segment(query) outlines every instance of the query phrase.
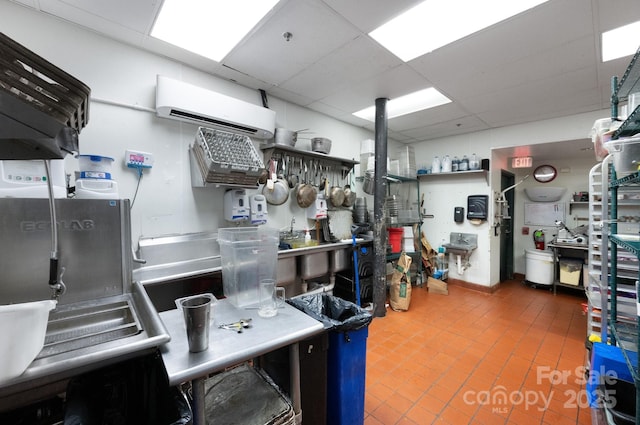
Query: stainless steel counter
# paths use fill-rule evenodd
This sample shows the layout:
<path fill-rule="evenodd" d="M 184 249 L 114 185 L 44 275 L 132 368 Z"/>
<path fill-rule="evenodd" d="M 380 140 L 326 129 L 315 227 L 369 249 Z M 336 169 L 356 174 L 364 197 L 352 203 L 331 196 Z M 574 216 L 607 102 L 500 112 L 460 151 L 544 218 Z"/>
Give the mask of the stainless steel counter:
<path fill-rule="evenodd" d="M 288 304 L 281 308 L 275 317 L 265 319 L 259 316 L 256 309 L 238 309 L 226 300 L 218 300 L 213 309 L 214 323 L 210 328 L 210 341 L 208 350 L 200 353 L 189 353 L 186 330 L 181 312 L 176 309 L 159 313 L 171 337 L 171 341 L 161 347 L 162 358 L 168 375 L 170 385 L 176 385 L 188 381 L 192 381 L 194 397 L 194 424 L 204 424 L 204 379 L 210 374 L 240 363 L 285 346 L 290 346 L 290 365 L 292 380 L 292 400 L 296 414 L 300 414 L 299 368 L 297 342 L 324 331 L 322 324 Z M 218 324 L 234 322 L 242 318 L 252 318 L 252 327 L 240 333 L 218 328 Z"/>

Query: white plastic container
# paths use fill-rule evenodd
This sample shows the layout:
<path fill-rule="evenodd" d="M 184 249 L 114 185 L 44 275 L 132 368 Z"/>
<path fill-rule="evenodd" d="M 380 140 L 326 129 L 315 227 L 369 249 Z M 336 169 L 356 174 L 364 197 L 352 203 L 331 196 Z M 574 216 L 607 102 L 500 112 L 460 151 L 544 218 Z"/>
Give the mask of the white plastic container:
<path fill-rule="evenodd" d="M 55 308 L 56 302 L 51 300 L 38 301 L 0 306 L 0 334 L 4 342 L 0 346 L 0 383 L 16 378 L 23 373 L 43 348 L 49 315 L 49 311 Z"/>
<path fill-rule="evenodd" d="M 634 137 L 606 141 L 604 145 L 608 152 L 613 155 L 613 162 L 618 178 L 621 178 L 635 172 L 640 171 L 640 137 Z"/>
<path fill-rule="evenodd" d="M 76 199 L 119 199 L 119 194 L 117 182 L 113 180 L 105 179 L 100 179 L 85 178 L 76 180 L 76 190 L 75 188 Z"/>
<path fill-rule="evenodd" d="M 525 249 L 525 256 L 526 260 L 525 269 L 525 280 L 533 284 L 540 285 L 552 285 L 554 278 L 554 262 L 553 255 L 550 251 L 531 249 Z"/>
<path fill-rule="evenodd" d="M 114 159 L 110 157 L 95 155 L 78 155 L 80 178 L 106 179 L 108 180 L 112 179 L 112 166 Z"/>

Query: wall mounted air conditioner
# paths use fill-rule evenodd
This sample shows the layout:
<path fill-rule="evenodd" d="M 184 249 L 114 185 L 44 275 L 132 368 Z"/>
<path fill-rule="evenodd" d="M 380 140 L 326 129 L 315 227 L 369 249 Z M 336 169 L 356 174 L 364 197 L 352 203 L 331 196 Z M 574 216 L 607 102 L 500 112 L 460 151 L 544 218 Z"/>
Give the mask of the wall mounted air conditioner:
<path fill-rule="evenodd" d="M 273 138 L 275 126 L 275 111 L 209 90 L 163 76 L 158 75 L 156 91 L 156 111 L 158 116 L 193 123 L 198 125 L 247 135 L 261 139 Z"/>

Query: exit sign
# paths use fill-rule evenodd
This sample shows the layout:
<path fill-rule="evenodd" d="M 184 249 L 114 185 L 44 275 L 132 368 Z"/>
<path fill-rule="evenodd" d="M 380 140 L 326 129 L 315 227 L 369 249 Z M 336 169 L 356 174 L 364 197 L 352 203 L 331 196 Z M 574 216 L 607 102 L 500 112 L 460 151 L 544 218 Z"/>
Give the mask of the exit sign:
<path fill-rule="evenodd" d="M 528 168 L 532 167 L 533 161 L 532 157 L 513 157 L 512 160 L 512 168 Z"/>

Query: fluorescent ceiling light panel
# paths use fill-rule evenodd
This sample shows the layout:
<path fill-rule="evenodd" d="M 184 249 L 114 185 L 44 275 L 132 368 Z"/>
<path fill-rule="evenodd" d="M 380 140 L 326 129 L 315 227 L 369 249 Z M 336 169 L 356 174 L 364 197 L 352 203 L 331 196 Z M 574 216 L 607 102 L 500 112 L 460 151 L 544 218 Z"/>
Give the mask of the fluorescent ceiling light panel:
<path fill-rule="evenodd" d="M 445 104 L 452 101 L 434 88 L 429 88 L 417 91 L 398 98 L 387 101 L 387 115 L 388 119 L 404 115 Z M 353 113 L 356 116 L 371 121 L 375 121 L 375 105 Z"/>
<path fill-rule="evenodd" d="M 602 33 L 602 61 L 605 62 L 622 57 L 632 55 L 637 51 L 640 41 L 640 21 L 639 21 Z"/>
<path fill-rule="evenodd" d="M 370 36 L 402 60 L 406 62 L 430 52 L 541 4 L 549 0 L 459 0 L 453 3 L 444 0 L 427 0 L 391 20 L 369 33 Z"/>
<path fill-rule="evenodd" d="M 277 4 L 279 0 L 232 0 L 224 1 L 202 0 L 165 0 L 151 32 L 151 36 L 216 61 L 220 62 L 265 15 Z"/>

